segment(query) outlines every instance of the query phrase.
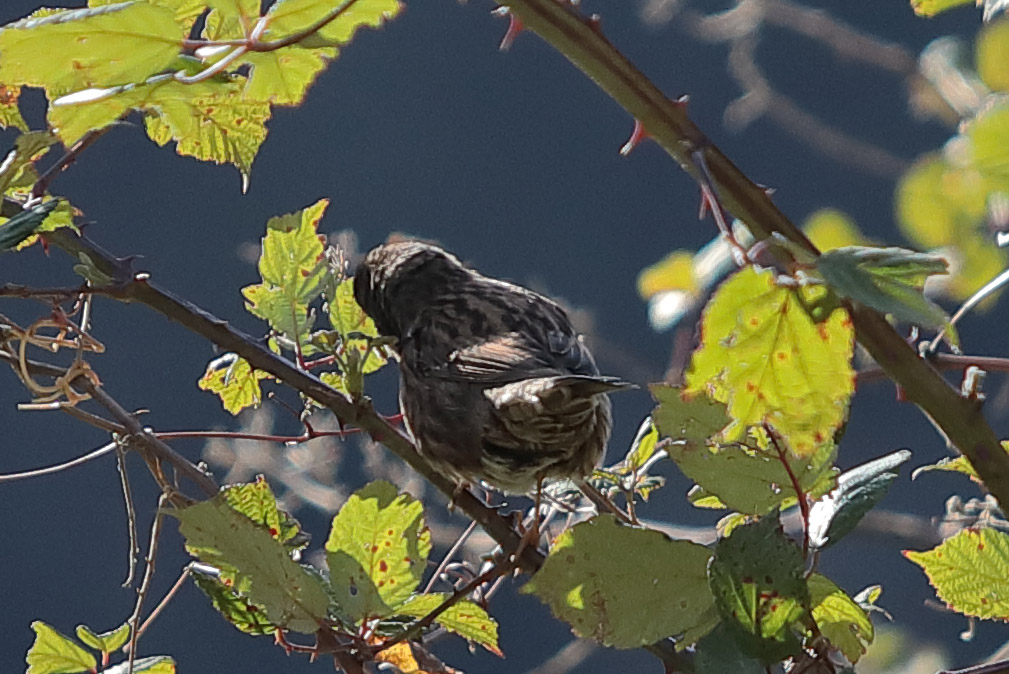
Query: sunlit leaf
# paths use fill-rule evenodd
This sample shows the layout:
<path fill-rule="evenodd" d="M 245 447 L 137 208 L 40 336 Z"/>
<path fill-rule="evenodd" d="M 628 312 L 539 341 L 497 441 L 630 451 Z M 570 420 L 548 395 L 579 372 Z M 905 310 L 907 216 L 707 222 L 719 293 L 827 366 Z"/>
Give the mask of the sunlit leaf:
<path fill-rule="evenodd" d="M 35 640 L 26 657 L 28 668 L 26 674 L 68 674 L 92 670 L 97 666 L 97 662 L 92 654 L 44 622 L 34 621 L 31 626 L 36 634 Z"/>
<path fill-rule="evenodd" d="M 230 623 L 242 632 L 256 636 L 274 635 L 277 628 L 267 617 L 265 608 L 249 599 L 241 592 L 230 586 L 220 578 L 194 570 L 191 576 L 196 584 L 210 599 L 215 609 Z"/>
<path fill-rule="evenodd" d="M 979 113 L 966 128 L 965 135 L 970 139 L 973 152 L 973 165 L 984 174 L 1005 180 L 1009 178 L 1009 99 L 1004 99 Z"/>
<path fill-rule="evenodd" d="M 964 615 L 987 619 L 1009 620 L 1009 535 L 991 528 L 964 529 L 932 550 L 921 552 L 905 550 L 903 554 L 909 560 L 922 567 L 939 597 L 952 609 Z"/>
<path fill-rule="evenodd" d="M 123 646 L 129 638 L 130 632 L 130 627 L 128 623 L 124 623 L 117 628 L 113 630 L 102 633 L 96 633 L 85 625 L 78 625 L 75 632 L 79 640 L 86 645 L 98 651 L 106 653 L 110 653 L 117 650 Z"/>
<path fill-rule="evenodd" d="M 763 664 L 758 660 L 744 653 L 740 648 L 727 625 L 721 623 L 717 628 L 697 643 L 694 665 L 697 674 L 765 674 L 766 670 Z"/>
<path fill-rule="evenodd" d="M 30 18 L 5 26 L 0 31 L 0 81 L 8 85 L 26 85 L 43 87 L 53 96 L 91 87 L 106 87 L 141 81 L 167 67 L 180 51 L 183 34 L 171 10 L 143 2 L 122 2 L 101 7 L 73 10 L 38 18 Z"/>
<path fill-rule="evenodd" d="M 275 497 L 269 485 L 260 475 L 254 482 L 244 484 L 230 485 L 222 490 L 224 496 L 228 505 L 254 522 L 265 526 L 273 537 L 285 544 L 300 533 L 300 526 L 288 513 L 280 510 Z"/>
<path fill-rule="evenodd" d="M 920 16 L 930 17 L 953 8 L 969 4 L 973 4 L 973 0 L 911 0 L 911 6 L 915 13 Z"/>
<path fill-rule="evenodd" d="M 798 293 L 806 293 L 809 300 L 818 291 L 813 288 L 787 288 L 776 285 L 774 274 L 746 268 L 723 283 L 705 309 L 701 327 L 701 346 L 694 352 L 691 367 L 686 376 L 686 392 L 706 392 L 715 400 L 728 404 L 728 412 L 733 422 L 724 432 L 724 440 L 735 441 L 744 437 L 748 428 L 768 422 L 788 440 L 791 451 L 800 456 L 809 455 L 831 438 L 846 417 L 848 402 L 853 391 L 853 373 L 851 367 L 853 334 L 851 322 L 845 310 L 837 309 L 821 322 L 815 322 L 803 306 Z"/>
<path fill-rule="evenodd" d="M 279 0 L 268 9 L 269 27 L 263 39 L 267 41 L 279 40 L 303 33 L 329 17 L 334 18 L 299 43 L 305 47 L 316 47 L 342 45 L 350 42 L 357 30 L 364 27 L 378 28 L 401 11 L 403 4 L 398 0 L 345 0 L 338 4 L 330 0 Z"/>
<path fill-rule="evenodd" d="M 249 363 L 233 354 L 216 359 L 209 364 L 203 376 L 198 382 L 199 389 L 218 394 L 225 409 L 234 415 L 246 408 L 258 406 L 262 401 L 261 380 L 270 377 L 269 373 L 252 369 Z"/>
<path fill-rule="evenodd" d="M 820 631 L 832 644 L 838 648 L 850 662 L 856 663 L 874 639 L 874 629 L 871 621 L 863 609 L 850 597 L 830 580 L 819 574 L 813 573 L 808 580 L 812 618 L 816 623 Z"/>
<path fill-rule="evenodd" d="M 1004 18 L 985 25 L 975 43 L 977 73 L 988 87 L 994 90 L 1005 92 L 1009 90 L 1009 70 L 1006 66 L 1009 61 L 1009 19 Z"/>
<path fill-rule="evenodd" d="M 504 657 L 498 646 L 498 627 L 496 622 L 483 608 L 468 600 L 463 600 L 446 609 L 435 621 L 449 631 L 483 647 L 499 656 Z M 450 595 L 443 593 L 432 593 L 421 595 L 415 595 L 394 609 L 396 614 L 423 618 L 441 605 Z"/>
<path fill-rule="evenodd" d="M 387 482 L 378 481 L 370 484 L 352 495 L 334 518 L 326 547 L 331 580 L 337 603 L 356 621 L 391 615 L 395 608 L 410 598 L 420 582 L 431 547 L 431 535 L 424 521 L 422 504 Z"/>
<path fill-rule="evenodd" d="M 637 280 L 637 287 L 640 298 L 647 300 L 662 291 L 675 290 L 694 292 L 698 290 L 697 282 L 694 276 L 694 254 L 688 251 L 679 250 L 668 254 L 665 258 L 641 271 Z"/>
<path fill-rule="evenodd" d="M 866 243 L 865 238 L 854 221 L 846 214 L 838 210 L 826 208 L 818 210 L 808 216 L 803 225 L 803 231 L 815 246 L 822 251 L 829 250 L 846 246 L 859 245 Z"/>
<path fill-rule="evenodd" d="M 38 231 L 43 223 L 58 204 L 58 200 L 51 200 L 25 210 L 6 220 L 0 227 L 0 252 L 13 250 Z"/>
<path fill-rule="evenodd" d="M 16 138 L 14 147 L 6 156 L 0 166 L 0 193 L 6 194 L 13 187 L 29 187 L 38 178 L 32 162 L 45 154 L 50 147 L 58 142 L 57 138 L 49 132 L 36 131 L 21 134 Z"/>
<path fill-rule="evenodd" d="M 687 541 L 675 541 L 658 531 L 633 528 L 618 524 L 612 515 L 603 515 L 568 529 L 558 537 L 544 566 L 521 591 L 534 593 L 550 607 L 554 614 L 569 623 L 576 634 L 619 648 L 633 648 L 684 632 L 705 621 L 713 600 L 705 581 L 707 563 L 711 553 L 707 548 Z"/>
<path fill-rule="evenodd" d="M 329 599 L 325 586 L 318 576 L 293 561 L 284 545 L 271 534 L 267 527 L 256 523 L 229 506 L 225 494 L 220 494 L 212 499 L 178 510 L 167 511 L 180 520 L 179 531 L 186 539 L 187 547 L 198 552 L 201 560 L 210 564 L 222 563 L 237 569 L 249 582 L 249 599 L 264 607 L 268 621 L 297 632 L 315 633 L 327 618 Z"/>
<path fill-rule="evenodd" d="M 26 132 L 30 129 L 22 116 L 18 105 L 21 88 L 18 86 L 0 84 L 0 129 L 13 128 Z"/>
<path fill-rule="evenodd" d="M 799 645 L 790 626 L 802 616 L 809 603 L 809 592 L 803 575 L 804 565 L 800 549 L 786 538 L 776 517 L 768 516 L 757 522 L 735 527 L 730 535 L 717 543 L 709 569 L 709 583 L 722 619 L 729 625 L 744 651 L 769 665 L 797 652 Z"/>

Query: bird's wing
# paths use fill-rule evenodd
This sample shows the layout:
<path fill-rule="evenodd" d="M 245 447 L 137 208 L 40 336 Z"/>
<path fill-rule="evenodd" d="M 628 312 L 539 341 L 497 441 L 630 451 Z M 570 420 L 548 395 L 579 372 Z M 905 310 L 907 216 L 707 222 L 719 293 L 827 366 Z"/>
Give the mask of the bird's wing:
<path fill-rule="evenodd" d="M 510 333 L 490 338 L 480 343 L 457 350 L 449 354 L 446 362 L 432 372 L 433 376 L 460 381 L 468 381 L 489 384 L 505 384 L 529 379 L 574 374 L 594 375 L 598 372 L 592 359 L 578 337 L 553 331 L 541 339 L 518 333 Z"/>

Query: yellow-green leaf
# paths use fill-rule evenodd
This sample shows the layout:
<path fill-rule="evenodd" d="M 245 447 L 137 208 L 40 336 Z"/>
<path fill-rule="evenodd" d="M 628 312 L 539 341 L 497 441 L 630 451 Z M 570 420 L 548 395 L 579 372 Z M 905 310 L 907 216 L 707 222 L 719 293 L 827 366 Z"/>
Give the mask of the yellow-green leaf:
<path fill-rule="evenodd" d="M 135 674 L 175 674 L 176 670 L 175 661 L 169 656 L 160 655 L 136 659 L 133 663 L 132 672 Z M 130 670 L 130 664 L 128 660 L 104 669 L 101 674 L 129 674 Z"/>
<path fill-rule="evenodd" d="M 245 408 L 258 406 L 263 399 L 259 381 L 270 376 L 265 372 L 252 369 L 249 363 L 232 353 L 209 363 L 206 371 L 198 383 L 199 389 L 218 394 L 225 409 L 235 415 Z"/>
<path fill-rule="evenodd" d="M 30 18 L 5 26 L 0 31 L 0 82 L 10 85 L 25 85 L 43 87 L 53 96 L 87 88 L 112 86 L 141 81 L 167 67 L 180 52 L 183 33 L 171 10 L 144 2 L 122 2 L 101 7 L 66 11 L 38 18 Z"/>
<path fill-rule="evenodd" d="M 779 287 L 773 273 L 745 268 L 723 283 L 705 309 L 701 327 L 701 345 L 693 355 L 691 367 L 686 378 L 686 392 L 704 392 L 717 401 L 727 403 L 732 423 L 724 432 L 724 440 L 735 441 L 744 437 L 749 427 L 769 422 L 787 439 L 793 452 L 801 456 L 808 456 L 830 439 L 846 417 L 854 380 L 851 366 L 853 332 L 850 319 L 844 309 L 836 309 L 823 322 L 816 323 L 805 310 L 798 293 L 812 294 L 816 289 Z"/>
<path fill-rule="evenodd" d="M 608 514 L 576 525 L 559 535 L 543 567 L 521 591 L 534 593 L 549 606 L 555 615 L 569 623 L 576 634 L 616 648 L 633 648 L 685 632 L 708 622 L 713 599 L 706 583 L 706 569 L 711 553 L 706 547 L 683 540 L 672 540 L 661 532 L 623 526 Z"/>
<path fill-rule="evenodd" d="M 301 46 L 314 47 L 341 45 L 350 42 L 359 28 L 365 27 L 378 28 L 401 11 L 403 4 L 398 0 L 345 0 L 337 5 L 331 0 L 278 0 L 268 11 L 269 27 L 262 39 L 269 41 L 279 40 L 303 33 L 313 27 L 318 26 L 329 17 L 334 17 L 300 42 Z"/>
<path fill-rule="evenodd" d="M 22 116 L 18 105 L 21 87 L 8 85 L 0 84 L 0 129 L 13 128 L 26 132 L 30 129 Z"/>
<path fill-rule="evenodd" d="M 953 8 L 969 4 L 974 4 L 972 0 L 911 0 L 911 5 L 914 13 L 920 16 L 931 17 Z"/>
<path fill-rule="evenodd" d="M 856 663 L 874 639 L 874 628 L 866 612 L 850 597 L 829 579 L 819 574 L 813 573 L 808 580 L 812 618 L 816 623 L 820 631 L 834 646 L 838 648 L 851 663 Z"/>
<path fill-rule="evenodd" d="M 424 521 L 422 504 L 387 482 L 378 481 L 370 484 L 352 495 L 334 518 L 326 547 L 332 590 L 337 602 L 352 618 L 359 621 L 388 616 L 412 595 L 420 582 L 431 547 L 430 533 Z"/>
<path fill-rule="evenodd" d="M 34 621 L 31 626 L 36 634 L 36 638 L 26 657 L 28 668 L 26 674 L 68 674 L 92 670 L 98 665 L 94 656 L 73 641 L 42 621 Z"/>
<path fill-rule="evenodd" d="M 496 622 L 483 608 L 468 600 L 463 600 L 454 604 L 438 616 L 436 622 L 447 630 L 483 647 L 499 656 L 504 657 L 498 646 L 498 627 Z M 415 595 L 394 610 L 396 614 L 423 618 L 438 607 L 450 596 L 446 593 L 433 593 L 421 595 Z"/>
<path fill-rule="evenodd" d="M 79 640 L 86 645 L 98 651 L 105 653 L 110 653 L 122 647 L 129 638 L 130 632 L 130 628 L 129 623 L 125 623 L 113 630 L 102 633 L 96 633 L 85 625 L 78 625 L 75 632 Z"/>
<path fill-rule="evenodd" d="M 177 154 L 217 163 L 230 163 L 240 171 L 243 181 L 243 191 L 247 188 L 253 160 L 267 134 L 266 124 L 270 117 L 270 105 L 264 102 L 246 100 L 240 95 L 227 91 L 209 96 L 195 97 L 182 96 L 172 99 L 159 98 L 156 108 L 157 114 L 146 118 L 146 129 L 149 137 L 161 146 L 175 140 Z"/>
<path fill-rule="evenodd" d="M 1006 66 L 1009 62 L 1009 19 L 1004 18 L 986 24 L 982 30 L 976 42 L 976 62 L 978 74 L 988 87 L 997 91 L 1009 92 L 1009 70 Z"/>
<path fill-rule="evenodd" d="M 940 598 L 952 609 L 965 615 L 986 619 L 1009 620 L 1009 535 L 991 528 L 963 530 L 931 550 L 922 552 L 905 550 L 904 556 L 923 569 Z"/>

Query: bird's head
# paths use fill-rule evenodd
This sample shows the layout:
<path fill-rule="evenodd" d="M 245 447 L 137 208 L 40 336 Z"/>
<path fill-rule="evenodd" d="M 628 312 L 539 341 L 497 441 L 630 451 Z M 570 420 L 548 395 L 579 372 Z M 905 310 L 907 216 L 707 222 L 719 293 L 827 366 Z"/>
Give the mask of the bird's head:
<path fill-rule="evenodd" d="M 358 267 L 354 277 L 354 292 L 356 301 L 374 321 L 380 334 L 400 338 L 422 309 L 469 277 L 472 273 L 454 256 L 438 246 L 415 240 L 400 240 L 380 245 L 372 249 Z"/>

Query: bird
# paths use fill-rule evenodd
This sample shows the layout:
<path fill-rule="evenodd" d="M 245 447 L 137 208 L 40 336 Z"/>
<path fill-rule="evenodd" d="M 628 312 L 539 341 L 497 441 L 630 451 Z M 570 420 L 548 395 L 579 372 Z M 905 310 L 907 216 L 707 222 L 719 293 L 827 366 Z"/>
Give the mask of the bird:
<path fill-rule="evenodd" d="M 420 453 L 432 467 L 461 485 L 482 483 L 506 494 L 527 494 L 536 489 L 537 500 L 544 482 L 569 479 L 581 484 L 603 458 L 612 427 L 610 393 L 637 387 L 616 377 L 601 376 L 592 355 L 562 307 L 550 298 L 518 285 L 482 275 L 439 246 L 418 240 L 394 240 L 377 246 L 368 252 L 354 273 L 354 296 L 381 336 L 391 338 L 400 363 L 400 405 L 406 427 Z"/>

